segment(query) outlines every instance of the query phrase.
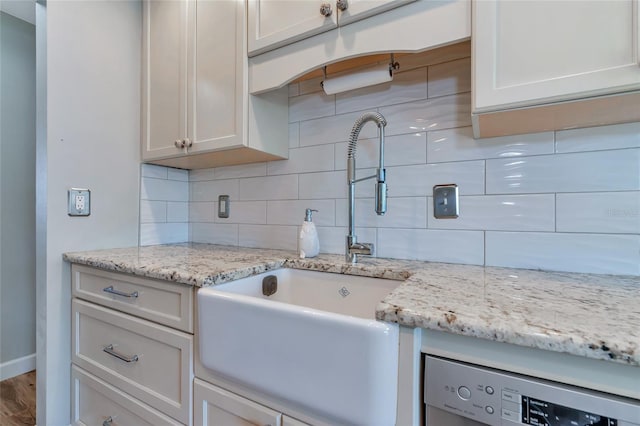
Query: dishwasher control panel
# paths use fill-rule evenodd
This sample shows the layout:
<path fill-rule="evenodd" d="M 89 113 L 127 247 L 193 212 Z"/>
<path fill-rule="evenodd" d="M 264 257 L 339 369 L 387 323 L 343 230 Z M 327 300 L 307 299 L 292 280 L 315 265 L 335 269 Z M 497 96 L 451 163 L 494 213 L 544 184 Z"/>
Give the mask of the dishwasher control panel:
<path fill-rule="evenodd" d="M 524 425 L 549 426 L 640 426 L 640 401 L 521 375 L 427 355 L 425 363 L 424 398 L 426 406 L 439 408 L 455 415 L 493 426 Z"/>

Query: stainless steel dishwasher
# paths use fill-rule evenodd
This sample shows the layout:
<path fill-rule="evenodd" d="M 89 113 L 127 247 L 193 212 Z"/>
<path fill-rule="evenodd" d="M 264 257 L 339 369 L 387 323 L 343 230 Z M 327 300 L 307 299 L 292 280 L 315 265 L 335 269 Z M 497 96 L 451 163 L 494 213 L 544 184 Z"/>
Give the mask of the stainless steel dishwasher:
<path fill-rule="evenodd" d="M 640 426 L 640 401 L 549 381 L 432 356 L 426 354 L 425 365 L 424 396 L 426 426 L 476 426 L 480 425 L 503 426 L 523 425 L 554 426 Z"/>

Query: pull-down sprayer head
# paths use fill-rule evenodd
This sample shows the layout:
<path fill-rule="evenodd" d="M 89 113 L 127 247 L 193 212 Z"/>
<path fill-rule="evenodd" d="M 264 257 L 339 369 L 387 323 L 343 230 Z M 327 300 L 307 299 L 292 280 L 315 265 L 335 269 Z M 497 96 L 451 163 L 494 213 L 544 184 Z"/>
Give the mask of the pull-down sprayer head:
<path fill-rule="evenodd" d="M 375 210 L 378 215 L 383 215 L 386 213 L 387 197 L 386 172 L 384 168 L 384 128 L 387 123 L 385 118 L 380 114 L 376 112 L 367 112 L 357 119 L 351 131 L 348 147 L 348 184 L 356 183 L 355 172 L 355 158 L 358 136 L 363 126 L 370 121 L 374 121 L 377 125 L 379 129 L 379 166 L 375 176 L 370 176 L 376 178 L 375 201 Z"/>

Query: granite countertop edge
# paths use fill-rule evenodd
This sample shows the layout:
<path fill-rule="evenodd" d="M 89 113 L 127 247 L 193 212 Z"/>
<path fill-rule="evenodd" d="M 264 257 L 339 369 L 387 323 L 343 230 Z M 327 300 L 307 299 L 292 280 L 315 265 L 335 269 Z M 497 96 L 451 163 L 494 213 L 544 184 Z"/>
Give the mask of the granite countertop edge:
<path fill-rule="evenodd" d="M 283 267 L 397 280 L 403 282 L 376 307 L 376 319 L 411 327 L 416 327 L 552 351 L 640 367 L 640 277 L 549 272 L 392 259 L 366 259 L 355 265 L 345 263 L 342 255 L 323 255 L 310 259 L 301 259 L 288 250 L 255 249 L 186 243 L 180 244 L 70 253 L 62 255 L 66 261 L 106 270 L 200 287 L 220 284 Z M 547 297 L 549 303 L 557 302 L 555 293 L 565 290 L 578 306 L 572 307 L 578 312 L 591 306 L 594 295 L 602 299 L 603 292 L 611 292 L 595 315 L 600 313 L 602 325 L 594 321 L 592 329 L 576 320 L 571 324 L 572 312 L 559 312 L 572 306 L 557 309 L 555 324 L 547 318 L 554 315 L 532 315 L 526 302 L 527 297 L 540 301 Z M 606 314 L 612 310 L 624 316 L 615 321 Z M 469 304 L 476 297 L 485 304 L 474 307 Z M 505 293 L 515 291 L 518 296 L 512 300 Z M 506 280 L 505 276 L 518 278 Z"/>

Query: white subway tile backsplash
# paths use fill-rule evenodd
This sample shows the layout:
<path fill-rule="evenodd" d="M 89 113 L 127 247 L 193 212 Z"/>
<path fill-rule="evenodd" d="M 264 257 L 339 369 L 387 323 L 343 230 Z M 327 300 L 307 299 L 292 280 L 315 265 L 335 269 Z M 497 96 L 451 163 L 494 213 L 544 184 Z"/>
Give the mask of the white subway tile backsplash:
<path fill-rule="evenodd" d="M 226 180 L 206 181 L 202 181 L 192 182 L 190 185 L 190 193 L 191 201 L 199 202 L 200 201 L 217 201 L 220 194 L 221 195 L 229 195 L 230 199 L 233 201 L 238 199 L 239 189 L 239 181 L 236 179 L 224 179 Z"/>
<path fill-rule="evenodd" d="M 433 212 L 433 197 L 428 198 L 428 228 L 435 229 L 482 230 L 523 231 L 546 231 L 553 232 L 555 228 L 554 194 L 535 194 L 533 195 L 506 195 L 484 196 L 462 196 L 459 200 L 459 217 L 455 219 L 435 219 Z"/>
<path fill-rule="evenodd" d="M 318 93 L 308 94 L 289 98 L 289 122 L 294 122 L 308 120 L 321 117 L 331 116 L 335 114 L 335 95 L 327 95 L 322 92 Z"/>
<path fill-rule="evenodd" d="M 348 231 L 347 227 L 317 227 L 318 235 L 320 243 L 320 253 L 345 254 L 346 238 Z M 358 242 L 374 243 L 374 251 L 377 246 L 377 232 L 376 228 L 363 228 L 357 227 L 356 232 Z"/>
<path fill-rule="evenodd" d="M 299 199 L 321 199 L 346 198 L 348 194 L 346 171 L 335 171 L 331 172 L 326 172 L 303 174 L 299 175 Z"/>
<path fill-rule="evenodd" d="M 584 232 L 640 234 L 640 191 L 627 192 L 584 193 L 570 194 L 557 194 L 557 232 Z"/>
<path fill-rule="evenodd" d="M 168 168 L 167 167 L 143 163 L 141 166 L 141 176 L 146 177 L 161 179 L 167 179 L 168 173 Z"/>
<path fill-rule="evenodd" d="M 148 245 L 165 244 L 188 242 L 189 236 L 189 227 L 187 223 L 144 223 L 140 225 L 140 245 L 144 246 Z"/>
<path fill-rule="evenodd" d="M 239 200 L 247 201 L 260 200 L 298 199 L 298 175 L 283 175 L 281 176 L 273 176 L 242 179 L 239 183 Z"/>
<path fill-rule="evenodd" d="M 289 200 L 267 201 L 267 219 L 266 223 L 272 225 L 301 225 L 305 217 L 305 212 L 308 207 L 319 211 L 313 213 L 313 222 L 318 226 L 331 226 L 335 225 L 335 215 L 336 211 L 335 204 L 335 200 L 331 199 L 327 200 Z"/>
<path fill-rule="evenodd" d="M 255 163 L 221 167 L 215 168 L 215 180 L 224 179 L 230 179 L 251 177 L 266 176 L 267 164 L 263 162 L 261 163 Z"/>
<path fill-rule="evenodd" d="M 612 191 L 635 190 L 640 189 L 640 149 L 628 149 L 626 150 L 603 151 L 516 158 L 503 160 L 487 160 L 487 193 L 495 194 L 504 193 L 535 193 Z"/>
<path fill-rule="evenodd" d="M 550 132 L 481 139 L 474 139 L 472 127 L 464 127 L 460 128 L 429 132 L 427 136 L 427 163 L 433 163 L 495 158 L 509 158 L 554 153 L 554 133 Z"/>
<path fill-rule="evenodd" d="M 395 229 L 379 228 L 378 235 L 377 257 L 383 257 L 418 260 L 426 260 L 450 263 L 460 263 L 482 265 L 484 261 L 484 231 L 456 231 L 405 229 Z"/>
<path fill-rule="evenodd" d="M 289 148 L 296 148 L 300 146 L 300 124 L 297 122 L 293 123 L 289 123 L 289 131 L 288 135 L 289 139 Z"/>
<path fill-rule="evenodd" d="M 189 213 L 188 202 L 167 202 L 167 222 L 185 222 L 185 223 L 189 221 Z"/>
<path fill-rule="evenodd" d="M 167 202 L 163 201 L 158 201 L 140 200 L 140 223 L 148 223 L 167 222 Z"/>
<path fill-rule="evenodd" d="M 219 218 L 217 214 L 217 202 L 216 205 L 216 209 L 214 213 L 214 222 L 219 223 L 255 224 L 266 224 L 266 201 L 235 201 L 231 200 L 229 204 L 229 218 Z"/>
<path fill-rule="evenodd" d="M 619 274 L 640 275 L 640 235 L 579 234 L 565 233 L 538 233 L 498 232 L 486 231 L 486 264 L 493 266 L 504 266 L 520 268 L 553 270 L 575 272 L 585 272 L 607 274 Z"/>
<path fill-rule="evenodd" d="M 176 181 L 161 179 L 142 177 L 141 180 L 141 199 L 146 200 L 178 201 L 189 202 L 189 186 L 188 182 Z"/>
<path fill-rule="evenodd" d="M 402 67 L 392 83 L 328 97 L 322 92 L 317 77 L 290 85 L 289 160 L 188 171 L 143 164 L 141 183 L 141 243 L 147 244 L 183 241 L 186 228 L 188 241 L 297 250 L 298 234 L 307 207 L 321 210 L 314 215 L 322 252 L 343 254 L 347 229 L 347 191 L 346 170 L 347 142 L 355 120 L 365 111 L 379 111 L 387 118 L 385 156 L 389 193 L 387 214 L 379 218 L 373 210 L 374 181 L 370 179 L 356 184 L 356 217 L 358 241 L 376 243 L 376 256 L 474 264 L 640 275 L 640 123 L 474 140 L 470 119 L 470 42 L 466 42 L 422 53 L 397 57 Z M 378 129 L 373 123 L 367 123 L 360 133 L 357 148 L 358 179 L 373 174 L 378 164 Z M 460 188 L 460 218 L 451 220 L 436 220 L 433 216 L 432 186 L 455 182 Z M 217 201 L 220 194 L 231 195 L 231 218 L 217 219 Z M 171 220 L 184 220 L 186 213 L 190 224 Z"/>
<path fill-rule="evenodd" d="M 426 228 L 427 224 L 427 202 L 426 197 L 391 197 L 387 199 L 387 211 L 385 215 L 381 216 L 377 215 L 375 211 L 375 202 L 374 198 L 362 198 L 356 199 L 355 208 L 356 222 L 357 226 L 383 228 Z M 348 226 L 348 199 L 340 199 L 336 201 L 336 226 Z"/>
<path fill-rule="evenodd" d="M 214 175 L 215 169 L 211 168 L 209 169 L 197 169 L 189 171 L 189 182 L 214 180 Z"/>
<path fill-rule="evenodd" d="M 195 202 L 193 201 L 189 203 L 189 222 L 213 222 L 216 215 L 217 209 L 217 202 Z"/>
<path fill-rule="evenodd" d="M 314 120 L 305 121 L 300 123 L 300 146 L 307 146 L 340 142 L 345 142 L 349 140 L 350 133 L 356 120 L 361 116 L 363 112 L 345 114 Z M 360 133 L 360 139 L 379 137 L 377 127 L 373 122 L 365 124 Z"/>
<path fill-rule="evenodd" d="M 467 93 L 419 101 L 379 108 L 379 112 L 385 117 L 388 123 L 385 129 L 386 135 L 390 135 L 423 132 L 471 125 L 471 95 Z"/>
<path fill-rule="evenodd" d="M 427 98 L 427 68 L 420 68 L 415 70 L 395 74 L 392 82 L 366 87 L 342 93 L 336 95 L 336 113 L 339 114 L 356 111 L 374 109 L 378 107 L 403 103 L 419 100 Z"/>
<path fill-rule="evenodd" d="M 308 147 L 292 149 L 289 150 L 289 160 L 273 161 L 268 163 L 267 172 L 268 175 L 276 175 L 285 174 L 304 173 L 333 170 L 334 166 L 334 144 L 328 145 L 320 145 Z"/>
<path fill-rule="evenodd" d="M 558 153 L 617 149 L 624 148 L 640 148 L 640 122 L 605 126 L 567 130 L 557 132 L 556 139 L 556 149 Z"/>
<path fill-rule="evenodd" d="M 239 245 L 245 247 L 268 248 L 297 251 L 298 226 L 256 225 L 239 225 Z"/>
<path fill-rule="evenodd" d="M 441 184 L 458 184 L 460 195 L 484 194 L 484 177 L 485 168 L 484 161 L 464 161 L 466 162 L 443 163 L 397 167 L 391 167 L 387 169 L 387 179 L 389 195 L 394 197 L 405 196 L 431 196 L 433 192 L 433 186 Z"/>
<path fill-rule="evenodd" d="M 168 174 L 167 178 L 170 180 L 185 181 L 189 181 L 189 171 L 187 170 L 172 168 L 168 168 Z"/>
<path fill-rule="evenodd" d="M 424 164 L 426 161 L 426 133 L 409 134 L 392 136 L 385 138 L 385 167 L 415 164 Z M 357 143 L 356 152 L 356 164 L 357 168 L 374 168 L 378 166 L 379 160 L 379 141 L 377 137 L 372 139 L 359 139 Z M 335 170 L 341 170 L 346 169 L 347 161 L 348 143 L 337 143 L 335 150 Z"/>
<path fill-rule="evenodd" d="M 200 223 L 191 223 L 190 230 L 190 237 L 192 242 L 201 243 L 216 244 L 238 246 L 238 229 L 239 225 L 235 224 Z"/>
<path fill-rule="evenodd" d="M 430 98 L 449 95 L 471 91 L 471 58 L 465 58 L 435 65 L 428 67 L 428 97 Z"/>

